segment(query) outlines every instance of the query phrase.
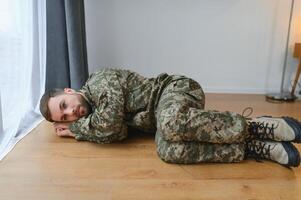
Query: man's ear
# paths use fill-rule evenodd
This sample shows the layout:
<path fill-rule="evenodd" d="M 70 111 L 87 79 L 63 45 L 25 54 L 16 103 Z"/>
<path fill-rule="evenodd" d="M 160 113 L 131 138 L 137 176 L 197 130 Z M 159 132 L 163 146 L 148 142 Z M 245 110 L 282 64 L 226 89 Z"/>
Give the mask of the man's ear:
<path fill-rule="evenodd" d="M 70 88 L 64 88 L 64 92 L 70 94 L 72 94 L 76 92 L 76 91 Z"/>

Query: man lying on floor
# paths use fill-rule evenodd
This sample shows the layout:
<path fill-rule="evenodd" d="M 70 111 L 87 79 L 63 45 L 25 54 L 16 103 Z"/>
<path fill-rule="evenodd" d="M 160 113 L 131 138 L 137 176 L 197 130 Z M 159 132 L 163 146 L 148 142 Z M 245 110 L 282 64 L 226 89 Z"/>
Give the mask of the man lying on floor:
<path fill-rule="evenodd" d="M 286 166 L 300 166 L 300 156 L 298 150 L 291 142 L 301 142 L 301 123 L 294 119 L 289 117 L 274 118 L 270 117 L 260 117 L 249 119 L 232 112 L 221 112 L 213 110 L 204 110 L 205 98 L 204 92 L 198 83 L 190 78 L 179 75 L 169 75 L 164 73 L 155 78 L 146 78 L 132 71 L 116 69 L 103 69 L 91 75 L 84 86 L 78 92 L 69 88 L 52 90 L 45 93 L 41 99 L 40 104 L 41 113 L 48 121 L 53 122 L 57 135 L 62 136 L 71 136 L 78 140 L 83 140 L 100 143 L 109 143 L 124 140 L 127 136 L 127 130 L 129 126 L 144 131 L 155 133 L 155 140 L 157 147 L 157 152 L 161 159 L 167 162 L 174 163 L 225 162 L 239 162 L 249 157 L 271 160 Z"/>

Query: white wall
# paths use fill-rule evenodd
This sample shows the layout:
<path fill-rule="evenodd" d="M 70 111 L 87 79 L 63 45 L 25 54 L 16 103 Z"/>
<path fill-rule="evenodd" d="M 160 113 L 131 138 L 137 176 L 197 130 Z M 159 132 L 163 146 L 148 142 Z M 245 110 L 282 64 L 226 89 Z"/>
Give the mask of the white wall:
<path fill-rule="evenodd" d="M 200 82 L 206 92 L 225 92 L 258 93 L 275 92 L 279 91 L 283 66 L 287 28 L 290 6 L 290 1 L 286 0 L 148 0 L 85 0 L 87 44 L 89 70 L 93 73 L 97 68 L 108 67 L 121 67 L 134 70 L 148 77 L 152 77 L 162 72 L 173 74 L 184 74 L 191 77 Z M 295 65 L 295 61 L 290 61 Z"/>

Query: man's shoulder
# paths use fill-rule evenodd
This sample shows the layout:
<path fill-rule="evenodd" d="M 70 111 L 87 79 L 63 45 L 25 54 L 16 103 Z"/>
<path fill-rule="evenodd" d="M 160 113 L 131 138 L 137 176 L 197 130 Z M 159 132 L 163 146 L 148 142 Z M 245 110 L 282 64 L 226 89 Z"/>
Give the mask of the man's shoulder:
<path fill-rule="evenodd" d="M 96 72 L 92 73 L 86 83 L 80 91 L 81 92 L 87 97 L 91 103 L 89 104 L 96 106 L 96 108 L 99 104 L 99 102 L 105 102 L 108 97 L 108 93 L 120 94 L 123 92 L 122 87 L 122 83 L 120 76 L 120 69 L 112 68 L 103 68 L 105 69 L 101 69 Z"/>
<path fill-rule="evenodd" d="M 116 68 L 102 68 L 104 69 L 99 69 L 99 70 L 91 74 L 86 82 L 85 86 L 91 88 L 89 89 L 100 90 L 105 89 L 105 88 L 114 86 L 118 85 L 123 84 L 126 79 L 132 72 L 128 70 L 124 69 Z"/>
<path fill-rule="evenodd" d="M 92 79 L 98 79 L 107 78 L 108 81 L 109 79 L 108 78 L 120 77 L 126 77 L 130 74 L 134 72 L 131 71 L 126 69 L 116 68 L 110 67 L 106 68 L 100 69 L 90 74 L 89 78 L 88 78 L 87 82 L 91 80 Z"/>
<path fill-rule="evenodd" d="M 87 83 L 92 82 L 96 81 L 94 80 L 99 80 L 103 79 L 108 76 L 111 76 L 116 73 L 116 69 L 110 68 L 103 68 L 105 69 L 101 69 L 94 72 L 90 74 L 90 75 L 87 81 L 86 81 Z"/>
<path fill-rule="evenodd" d="M 113 68 L 101 68 L 103 69 L 98 69 L 98 70 L 92 73 L 91 73 L 89 78 L 97 76 L 104 75 L 109 73 L 113 73 L 117 70 Z"/>

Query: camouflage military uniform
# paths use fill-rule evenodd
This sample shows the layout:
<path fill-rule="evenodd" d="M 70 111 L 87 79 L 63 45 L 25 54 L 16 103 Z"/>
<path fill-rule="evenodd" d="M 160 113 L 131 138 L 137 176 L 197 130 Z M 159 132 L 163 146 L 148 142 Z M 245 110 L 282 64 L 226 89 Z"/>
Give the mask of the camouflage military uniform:
<path fill-rule="evenodd" d="M 100 143 L 108 143 L 125 139 L 127 136 L 127 128 L 130 126 L 137 129 L 156 133 L 155 139 L 157 147 L 158 154 L 163 161 L 174 163 L 222 162 L 240 162 L 244 157 L 246 132 L 246 120 L 241 116 L 235 113 L 229 112 L 208 111 L 204 110 L 205 98 L 204 94 L 199 84 L 195 81 L 184 76 L 176 75 L 161 74 L 156 78 L 146 78 L 134 72 L 128 70 L 110 69 L 104 69 L 91 75 L 86 83 L 80 91 L 84 94 L 92 108 L 92 113 L 88 116 L 80 119 L 70 125 L 70 130 L 74 133 L 77 140 L 85 140 Z"/>

